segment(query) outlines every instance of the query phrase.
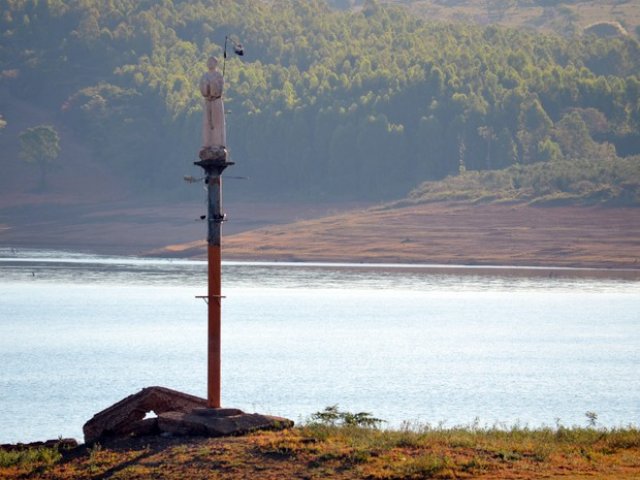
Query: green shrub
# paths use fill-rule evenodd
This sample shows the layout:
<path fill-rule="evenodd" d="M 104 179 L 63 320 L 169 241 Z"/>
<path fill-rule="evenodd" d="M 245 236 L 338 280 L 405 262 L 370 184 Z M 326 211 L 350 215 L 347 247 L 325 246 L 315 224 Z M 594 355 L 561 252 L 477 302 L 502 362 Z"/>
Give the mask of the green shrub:
<path fill-rule="evenodd" d="M 311 422 L 328 426 L 351 426 L 369 428 L 375 428 L 385 421 L 384 420 L 373 417 L 370 413 L 366 412 L 350 413 L 352 412 L 343 412 L 338 409 L 338 405 L 334 405 L 325 408 L 323 411 L 317 412 L 311 415 Z"/>
<path fill-rule="evenodd" d="M 39 448 L 29 448 L 22 450 L 0 450 L 0 467 L 25 466 L 34 466 L 32 467 L 49 466 L 55 464 L 63 457 L 56 447 L 46 448 L 48 447 L 41 447 Z"/>

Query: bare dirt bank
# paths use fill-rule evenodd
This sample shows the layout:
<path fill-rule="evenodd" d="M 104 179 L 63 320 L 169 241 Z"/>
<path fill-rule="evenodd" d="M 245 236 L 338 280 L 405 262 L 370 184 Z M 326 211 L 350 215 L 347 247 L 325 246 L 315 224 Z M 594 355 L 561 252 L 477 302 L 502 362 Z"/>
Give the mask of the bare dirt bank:
<path fill-rule="evenodd" d="M 569 206 L 557 207 L 534 207 L 526 205 L 477 205 L 450 203 L 432 203 L 398 208 L 378 207 L 284 225 L 270 226 L 227 236 L 223 239 L 224 258 L 247 260 L 400 263 L 479 265 L 542 266 L 640 270 L 640 209 L 630 207 L 614 208 Z M 204 241 L 171 245 L 154 253 L 165 255 L 204 258 Z"/>
<path fill-rule="evenodd" d="M 166 200 L 159 200 L 131 198 L 122 193 L 116 194 L 37 194 L 3 193 L 0 189 L 0 247 L 65 250 L 103 254 L 126 255 L 140 255 L 171 244 L 179 244 L 206 237 L 206 222 L 200 220 L 200 216 L 206 212 L 205 200 L 199 196 L 193 201 L 170 202 Z M 330 203 L 319 204 L 289 203 L 269 203 L 229 201 L 224 207 L 230 221 L 225 224 L 224 233 L 229 235 L 270 225 L 287 224 L 301 220 L 322 217 L 344 208 L 354 208 L 355 204 L 338 205 Z"/>
<path fill-rule="evenodd" d="M 354 204 L 312 204 L 243 202 L 229 201 L 225 205 L 229 220 L 224 226 L 224 260 L 355 262 L 454 265 L 534 266 L 607 269 L 621 269 L 640 272 L 640 208 L 626 207 L 613 208 L 568 206 L 558 207 L 534 207 L 522 204 L 508 205 L 453 203 L 433 203 L 400 207 L 377 206 L 368 208 Z M 206 224 L 198 219 L 205 209 L 201 202 L 164 203 L 101 198 L 88 202 L 66 196 L 9 194 L 0 196 L 0 247 L 45 248 L 112 254 L 205 258 Z"/>

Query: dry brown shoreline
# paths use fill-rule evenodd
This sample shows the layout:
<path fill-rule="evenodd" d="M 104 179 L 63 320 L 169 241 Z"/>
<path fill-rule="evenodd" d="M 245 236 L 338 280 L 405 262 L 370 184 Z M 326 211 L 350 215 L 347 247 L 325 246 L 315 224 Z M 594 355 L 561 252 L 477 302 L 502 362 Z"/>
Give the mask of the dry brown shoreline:
<path fill-rule="evenodd" d="M 611 208 L 592 206 L 535 207 L 522 204 L 509 205 L 454 203 L 434 203 L 399 207 L 328 204 L 322 205 L 239 204 L 231 202 L 226 206 L 230 221 L 224 225 L 223 256 L 224 260 L 372 264 L 382 267 L 389 264 L 401 264 L 411 268 L 427 265 L 436 273 L 481 274 L 556 276 L 591 276 L 637 278 L 640 270 L 640 208 L 626 207 Z M 201 206 L 188 203 L 169 206 L 155 206 L 150 203 L 133 207 L 125 201 L 97 205 L 28 205 L 0 208 L 0 247 L 59 249 L 102 254 L 158 256 L 168 258 L 205 259 L 205 223 L 192 220 Z"/>
<path fill-rule="evenodd" d="M 529 269 L 532 274 L 562 274 L 573 268 L 578 272 L 605 272 L 631 275 L 640 270 L 640 209 L 629 207 L 608 208 L 602 207 L 535 207 L 522 204 L 514 205 L 447 203 L 434 203 L 396 208 L 377 207 L 283 225 L 269 226 L 226 236 L 223 242 L 224 259 L 231 260 L 296 262 L 330 262 L 425 265 L 445 271 L 457 265 L 471 268 L 473 273 L 501 268 L 507 273 L 514 267 Z M 204 258 L 205 248 L 204 240 L 172 245 L 152 252 L 157 255 L 187 258 Z"/>

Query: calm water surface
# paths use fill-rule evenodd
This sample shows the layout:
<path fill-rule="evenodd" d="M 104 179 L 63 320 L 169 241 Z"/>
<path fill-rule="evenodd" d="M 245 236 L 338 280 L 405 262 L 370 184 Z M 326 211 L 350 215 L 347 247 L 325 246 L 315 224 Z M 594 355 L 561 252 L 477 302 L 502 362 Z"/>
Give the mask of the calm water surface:
<path fill-rule="evenodd" d="M 601 426 L 640 425 L 640 281 L 530 277 L 450 273 L 437 275 L 427 268 L 380 267 L 357 265 L 226 263 L 223 268 L 223 405 L 300 419 L 333 403 L 349 411 L 368 411 L 397 427 L 403 420 L 454 425 L 474 422 L 529 425 L 586 424 L 585 411 L 597 411 Z M 0 443 L 71 436 L 82 439 L 81 425 L 95 413 L 146 386 L 161 385 L 202 396 L 206 395 L 206 304 L 194 296 L 206 294 L 206 265 L 202 262 L 89 256 L 64 253 L 0 249 Z"/>

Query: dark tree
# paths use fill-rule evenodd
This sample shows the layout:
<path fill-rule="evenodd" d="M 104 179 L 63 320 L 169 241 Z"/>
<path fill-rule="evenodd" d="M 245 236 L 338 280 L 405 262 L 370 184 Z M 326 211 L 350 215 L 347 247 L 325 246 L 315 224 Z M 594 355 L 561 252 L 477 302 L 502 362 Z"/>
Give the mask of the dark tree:
<path fill-rule="evenodd" d="M 57 132 L 51 125 L 41 125 L 24 130 L 19 136 L 21 144 L 21 157 L 24 162 L 35 165 L 40 169 L 40 178 L 38 188 L 39 192 L 46 190 L 46 176 L 51 167 L 51 165 L 58 157 L 60 153 L 59 137 Z"/>

